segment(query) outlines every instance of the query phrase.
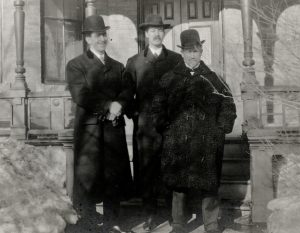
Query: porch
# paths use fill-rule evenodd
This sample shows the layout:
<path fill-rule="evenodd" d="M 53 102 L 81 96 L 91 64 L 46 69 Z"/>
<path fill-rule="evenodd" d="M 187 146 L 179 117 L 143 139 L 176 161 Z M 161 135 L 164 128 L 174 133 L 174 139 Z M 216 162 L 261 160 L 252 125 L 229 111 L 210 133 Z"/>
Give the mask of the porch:
<path fill-rule="evenodd" d="M 241 87 L 239 95 L 235 96 L 239 109 L 239 117 L 243 124 L 238 134 L 228 136 L 226 142 L 222 187 L 220 191 L 224 201 L 223 212 L 224 218 L 238 217 L 243 223 L 232 224 L 232 220 L 225 220 L 225 227 L 244 230 L 239 232 L 259 232 L 254 222 L 266 222 L 270 213 L 267 209 L 267 203 L 276 197 L 276 183 L 274 179 L 273 166 L 274 157 L 291 153 L 299 154 L 300 149 L 299 118 L 299 111 L 300 89 L 297 85 L 277 85 L 273 76 L 274 54 L 274 47 L 277 39 L 274 27 L 282 11 L 289 6 L 300 3 L 297 1 L 290 1 L 288 5 L 280 7 L 276 14 L 269 16 L 268 4 L 280 3 L 272 0 L 268 1 L 235 0 L 237 1 L 213 1 L 213 7 L 218 2 L 222 2 L 222 9 L 238 9 L 241 13 L 243 36 L 243 54 L 238 67 L 241 72 L 235 75 L 241 76 Z M 58 86 L 56 82 L 48 86 L 43 82 L 37 84 L 38 88 L 34 89 L 34 79 L 40 75 L 25 77 L 25 71 L 24 60 L 31 59 L 26 53 L 24 58 L 24 31 L 28 30 L 25 26 L 25 13 L 24 8 L 25 2 L 19 0 L 14 3 L 15 11 L 15 21 L 14 26 L 16 38 L 16 74 L 9 84 L 10 88 L 3 88 L 4 91 L 0 92 L 0 105 L 3 111 L 0 115 L 0 135 L 5 136 L 11 136 L 37 146 L 46 145 L 56 145 L 64 148 L 67 161 L 67 191 L 71 195 L 73 179 L 72 126 L 74 114 L 74 108 L 69 94 L 62 85 Z M 263 82 L 259 82 L 255 68 L 255 60 L 253 54 L 253 25 L 255 21 L 259 27 L 260 37 L 262 45 L 263 75 Z M 85 16 L 101 12 L 100 6 L 104 6 L 104 1 L 85 0 Z M 141 218 L 136 206 L 140 203 L 134 201 L 124 205 L 124 212 L 134 216 L 133 224 Z M 217 24 L 221 25 L 223 18 L 215 15 L 220 13 L 218 8 L 216 11 L 212 10 L 211 18 L 204 18 L 210 29 Z M 223 57 L 225 43 L 217 46 L 218 52 L 214 52 L 211 57 L 212 65 L 224 64 L 215 58 Z M 143 4 L 148 2 L 148 11 L 152 5 L 151 1 L 137 1 L 138 13 L 135 20 L 137 24 L 143 20 Z M 168 232 L 169 228 L 168 223 L 164 222 L 157 232 Z M 227 80 L 234 86 L 240 86 L 240 82 L 229 78 L 227 73 Z M 204 227 L 200 224 L 191 232 L 200 232 Z M 143 46 L 136 43 L 135 53 Z M 128 139 L 130 149 L 131 134 L 129 132 Z M 202 23 L 199 28 L 203 28 L 207 26 Z M 190 25 L 195 26 L 195 18 Z M 260 12 L 259 9 L 265 9 L 267 12 Z M 157 11 L 163 14 L 163 8 Z M 211 40 L 211 44 L 220 42 Z M 227 200 L 233 200 L 235 204 L 231 203 Z M 164 210 L 162 206 L 162 216 L 164 216 Z M 128 56 L 123 54 L 122 59 Z M 140 226 L 137 222 L 137 231 Z M 158 7 L 165 6 L 161 3 Z M 175 31 L 172 35 L 177 35 Z"/>
<path fill-rule="evenodd" d="M 224 229 L 223 233 L 266 233 L 266 224 L 256 224 L 251 222 L 250 210 L 246 207 L 239 208 L 227 202 L 223 202 L 221 208 L 221 219 L 220 224 Z M 133 200 L 129 203 L 122 203 L 122 208 L 121 213 L 123 221 L 123 225 L 122 225 L 124 229 L 131 229 L 137 233 L 144 233 L 143 227 L 142 227 L 145 216 L 143 216 L 139 207 L 141 203 L 137 200 Z M 171 231 L 171 227 L 168 221 L 168 214 L 166 208 L 161 204 L 158 212 L 159 218 L 159 225 L 154 232 L 157 233 L 168 233 Z M 202 220 L 201 213 L 196 216 L 196 214 L 193 214 L 188 222 L 187 229 L 189 233 L 204 233 L 204 226 Z M 101 204 L 97 206 L 97 210 L 99 213 L 103 213 Z"/>

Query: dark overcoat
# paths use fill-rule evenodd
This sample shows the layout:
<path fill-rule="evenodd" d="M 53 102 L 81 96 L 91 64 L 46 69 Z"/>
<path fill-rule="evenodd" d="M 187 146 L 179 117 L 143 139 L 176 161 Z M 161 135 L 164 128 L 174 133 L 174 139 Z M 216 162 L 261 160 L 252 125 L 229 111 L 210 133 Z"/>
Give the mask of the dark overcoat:
<path fill-rule="evenodd" d="M 133 86 L 133 90 L 136 96 L 134 104 L 131 110 L 134 122 L 134 138 L 133 142 L 134 152 L 133 158 L 134 164 L 134 174 L 135 183 L 139 186 L 150 187 L 154 185 L 155 177 L 158 173 L 160 165 L 158 154 L 161 147 L 161 135 L 156 132 L 151 115 L 152 111 L 152 103 L 154 94 L 158 86 L 159 81 L 163 75 L 174 68 L 182 59 L 181 55 L 167 49 L 163 46 L 161 54 L 156 58 L 153 56 L 148 47 L 136 55 L 128 59 L 124 75 L 128 79 L 132 80 Z"/>
<path fill-rule="evenodd" d="M 105 54 L 105 66 L 89 49 L 87 52 L 75 58 L 68 63 L 66 69 L 68 86 L 73 100 L 76 105 L 76 109 L 74 131 L 74 160 L 75 184 L 86 189 L 87 193 L 99 200 L 105 195 L 109 196 L 113 195 L 118 196 L 120 193 L 120 198 L 128 197 L 132 182 L 125 132 L 123 114 L 119 119 L 117 126 L 113 126 L 111 122 L 104 119 L 107 113 L 111 102 L 118 101 L 123 106 L 124 112 L 132 99 L 131 87 L 122 76 L 125 67 L 119 62 L 114 60 Z"/>
<path fill-rule="evenodd" d="M 194 75 L 191 75 L 190 70 L 186 67 L 184 63 L 179 64 L 174 70 L 163 76 L 160 82 L 160 88 L 153 101 L 154 121 L 158 131 L 163 134 L 162 169 L 163 179 L 170 188 L 185 188 L 216 193 L 218 188 L 220 178 L 225 134 L 230 133 L 233 127 L 234 121 L 236 117 L 236 108 L 231 94 L 229 88 L 224 81 L 213 72 L 202 62 L 199 67 L 194 70 Z"/>

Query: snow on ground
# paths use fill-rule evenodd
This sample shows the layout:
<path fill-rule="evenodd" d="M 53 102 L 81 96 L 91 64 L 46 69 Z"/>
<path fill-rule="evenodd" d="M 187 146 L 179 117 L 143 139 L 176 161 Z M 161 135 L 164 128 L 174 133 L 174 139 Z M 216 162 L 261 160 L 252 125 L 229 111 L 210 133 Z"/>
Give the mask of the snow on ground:
<path fill-rule="evenodd" d="M 278 161 L 276 161 L 276 166 L 274 177 L 276 177 L 275 190 L 278 197 L 268 203 L 268 209 L 272 211 L 268 219 L 268 232 L 273 233 L 300 233 L 300 155 L 290 154 L 278 156 Z"/>
<path fill-rule="evenodd" d="M 0 144 L 0 233 L 59 233 L 63 232 L 67 222 L 68 223 L 76 224 L 77 216 L 63 186 L 65 179 L 65 164 L 62 159 L 63 153 L 61 150 L 49 147 L 45 149 L 28 145 L 12 139 L 1 139 Z"/>

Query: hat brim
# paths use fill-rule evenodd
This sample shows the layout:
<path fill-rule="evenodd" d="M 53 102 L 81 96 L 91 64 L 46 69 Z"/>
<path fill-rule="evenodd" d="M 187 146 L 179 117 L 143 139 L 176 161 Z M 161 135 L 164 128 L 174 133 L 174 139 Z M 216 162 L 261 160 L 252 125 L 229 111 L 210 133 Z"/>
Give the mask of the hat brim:
<path fill-rule="evenodd" d="M 143 23 L 139 25 L 139 29 L 144 30 L 148 28 L 149 27 L 163 27 L 164 29 L 168 29 L 173 27 L 169 24 L 153 24 Z"/>
<path fill-rule="evenodd" d="M 84 29 L 82 30 L 82 34 L 96 32 L 106 32 L 109 28 L 110 30 L 110 26 L 107 26 L 103 29 Z"/>
<path fill-rule="evenodd" d="M 195 44 L 194 45 L 184 46 L 178 45 L 176 46 L 182 49 L 192 49 L 197 45 Z M 206 40 L 202 40 L 201 42 L 200 40 L 200 45 L 202 45 L 205 41 Z"/>

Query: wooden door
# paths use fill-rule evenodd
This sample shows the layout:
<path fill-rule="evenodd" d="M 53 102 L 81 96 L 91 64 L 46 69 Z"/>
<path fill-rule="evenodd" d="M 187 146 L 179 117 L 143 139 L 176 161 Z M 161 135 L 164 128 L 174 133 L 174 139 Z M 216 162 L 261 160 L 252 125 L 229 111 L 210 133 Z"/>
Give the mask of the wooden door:
<path fill-rule="evenodd" d="M 166 31 L 166 35 L 164 39 L 164 44 L 167 48 L 180 53 L 180 48 L 176 47 L 180 44 L 180 33 L 184 30 L 191 28 L 195 29 L 199 32 L 201 40 L 205 40 L 203 49 L 204 49 L 202 58 L 204 62 L 216 72 L 221 75 L 223 75 L 223 61 L 222 38 L 222 22 L 219 16 L 220 8 L 220 0 L 144 0 L 143 9 L 144 7 L 144 18 L 149 14 L 158 14 L 162 16 L 164 22 L 170 24 L 174 27 Z"/>

